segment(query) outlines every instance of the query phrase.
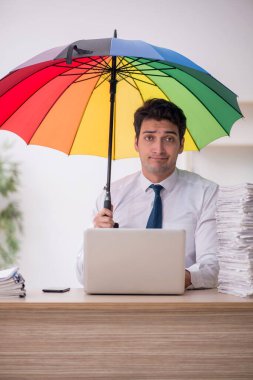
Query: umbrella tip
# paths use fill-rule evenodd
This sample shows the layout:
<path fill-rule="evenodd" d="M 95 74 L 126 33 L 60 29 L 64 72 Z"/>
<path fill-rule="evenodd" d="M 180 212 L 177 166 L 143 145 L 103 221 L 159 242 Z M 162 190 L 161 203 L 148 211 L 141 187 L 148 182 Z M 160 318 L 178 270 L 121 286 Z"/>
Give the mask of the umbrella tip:
<path fill-rule="evenodd" d="M 117 30 L 115 28 L 114 33 L 114 38 L 117 38 Z"/>

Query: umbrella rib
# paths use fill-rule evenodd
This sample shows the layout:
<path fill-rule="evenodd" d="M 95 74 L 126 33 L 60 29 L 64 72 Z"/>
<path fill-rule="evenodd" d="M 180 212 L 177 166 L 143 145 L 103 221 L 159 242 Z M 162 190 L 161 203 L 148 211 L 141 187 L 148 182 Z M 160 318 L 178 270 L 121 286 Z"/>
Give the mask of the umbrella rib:
<path fill-rule="evenodd" d="M 110 73 L 106 76 L 105 77 L 99 84 L 98 84 L 93 88 L 96 89 L 106 81 L 111 75 Z"/>
<path fill-rule="evenodd" d="M 144 103 L 144 99 L 142 94 L 138 86 L 138 85 L 133 77 L 131 76 L 132 79 L 136 86 L 137 90 L 139 93 L 143 103 Z M 151 84 L 154 85 L 155 87 L 155 84 Z"/>
<path fill-rule="evenodd" d="M 76 76 L 80 77 L 84 75 L 89 75 L 93 73 L 95 74 L 97 73 L 101 75 L 103 75 L 103 74 L 108 72 L 108 70 L 88 70 L 87 68 L 86 72 L 74 73 L 68 73 L 60 74 L 59 76 L 65 77 L 66 76 Z"/>
<path fill-rule="evenodd" d="M 89 61 L 80 61 L 77 59 L 73 59 L 73 62 L 80 64 L 80 65 L 76 67 L 79 67 L 81 65 L 86 65 L 92 67 L 94 67 L 94 65 L 91 65 L 90 62 L 96 62 L 97 66 L 98 65 L 102 63 L 98 61 L 100 60 L 96 60 L 92 59 L 89 56 Z M 60 63 L 55 63 L 54 67 L 55 66 L 56 66 L 60 65 L 65 62 L 65 60 Z M 64 67 L 69 67 L 71 70 L 73 67 L 73 66 L 65 64 Z"/>
<path fill-rule="evenodd" d="M 100 56 L 100 57 L 105 64 L 105 66 L 109 69 L 111 69 L 110 64 L 109 66 L 108 61 L 107 63 L 104 57 L 105 56 Z M 111 60 L 111 59 L 110 58 L 110 60 Z"/>
<path fill-rule="evenodd" d="M 187 130 L 191 138 L 198 150 L 199 152 L 200 149 L 195 139 L 195 137 L 194 139 L 189 129 L 187 127 Z"/>
<path fill-rule="evenodd" d="M 124 56 L 120 56 L 122 57 L 118 57 L 119 62 L 118 63 L 116 66 L 116 71 L 119 67 L 123 67 L 121 66 L 120 66 L 123 60 L 124 60 Z"/>
<path fill-rule="evenodd" d="M 84 79 L 79 79 L 78 81 L 78 79 L 73 82 L 74 83 L 78 83 L 92 79 L 99 77 L 101 77 L 100 73 L 99 75 L 95 75 L 91 77 Z M 86 73 L 86 75 L 89 74 L 91 73 Z"/>
<path fill-rule="evenodd" d="M 154 83 L 151 83 L 137 78 L 133 78 L 132 75 L 125 75 L 127 74 L 120 72 L 122 73 L 118 73 L 119 76 L 123 76 L 125 77 L 121 79 L 126 80 L 126 78 L 131 78 L 132 80 L 141 82 L 149 85 L 156 86 L 158 86 Z M 128 83 L 130 84 L 129 81 Z"/>
<path fill-rule="evenodd" d="M 103 75 L 104 73 L 108 73 L 111 69 L 110 65 L 107 63 L 103 56 L 99 56 L 99 58 L 106 64 L 102 64 L 102 62 L 98 62 L 97 60 L 93 59 L 90 56 L 91 61 L 96 62 L 97 64 L 96 66 L 90 65 L 90 71 L 95 71 L 99 72 Z"/>
<path fill-rule="evenodd" d="M 90 61 L 88 62 L 79 61 L 79 59 L 74 59 L 74 61 L 80 63 L 85 64 L 89 64 L 89 62 L 95 62 L 99 65 L 103 67 L 110 67 L 106 61 L 103 56 L 99 56 L 100 61 L 95 59 L 90 56 L 91 57 L 86 57 L 90 59 Z M 89 65 L 93 67 L 95 66 Z"/>
<path fill-rule="evenodd" d="M 77 74 L 66 73 L 66 74 L 60 76 L 66 76 L 75 75 L 77 76 L 90 75 L 91 72 L 98 73 L 101 75 L 108 72 L 108 70 L 104 65 L 100 65 L 103 66 L 100 68 L 98 67 L 99 65 L 95 66 L 91 65 L 89 65 L 89 68 L 85 68 L 77 67 L 76 68 L 80 70 L 86 70 L 86 72 Z M 82 62 L 82 65 L 87 64 Z M 77 62 L 80 63 L 80 61 Z M 77 80 L 76 82 L 78 82 Z"/>
<path fill-rule="evenodd" d="M 75 69 L 82 71 L 80 70 L 86 70 L 85 72 L 81 73 L 71 73 L 65 72 L 67 73 L 60 74 L 60 76 L 64 76 L 77 75 L 75 76 L 81 75 L 90 74 L 91 71 L 97 72 L 99 73 L 108 72 L 108 69 L 104 67 L 105 68 L 100 68 L 96 66 L 92 66 L 92 65 L 87 68 L 88 67 L 71 67 L 69 71 Z M 67 67 L 65 66 L 56 66 L 59 67 Z"/>
<path fill-rule="evenodd" d="M 172 66 L 172 64 L 166 61 L 160 60 L 151 60 L 150 58 L 150 60 L 143 58 L 139 58 L 139 63 L 140 62 L 138 65 L 132 65 L 133 67 L 137 67 L 143 65 L 147 65 L 155 63 L 159 63 L 164 66 L 168 67 L 168 69 L 176 69 L 177 67 Z M 141 60 L 145 60 L 145 62 L 141 62 L 140 61 Z M 129 62 L 130 64 L 132 63 L 130 62 Z"/>
<path fill-rule="evenodd" d="M 120 65 L 121 62 L 122 64 L 122 61 L 127 57 L 123 56 L 122 55 L 121 60 L 116 67 L 117 70 L 120 66 L 121 67 L 125 67 L 133 64 L 132 63 L 133 62 L 139 61 L 139 57 L 132 60 L 132 62 L 130 63 L 129 61 L 128 63 L 124 65 L 124 64 L 121 66 Z"/>
<path fill-rule="evenodd" d="M 133 81 L 135 85 L 136 86 L 131 85 L 138 91 L 143 103 L 144 103 L 144 99 L 142 94 L 139 88 L 137 82 L 136 84 L 136 80 L 139 81 L 146 83 L 148 83 L 150 85 L 156 86 L 156 84 L 155 83 L 151 83 L 145 82 L 144 81 L 133 78 L 131 74 L 130 74 L 129 78 L 130 77 Z M 127 82 L 129 83 L 128 80 Z"/>
<path fill-rule="evenodd" d="M 140 90 L 139 89 L 139 88 L 136 82 L 137 81 L 145 83 L 149 85 L 152 85 L 157 87 L 156 83 L 154 83 L 154 82 L 150 77 L 149 79 L 152 83 L 144 81 L 140 79 L 134 78 L 132 77 L 131 72 L 129 76 L 132 79 L 136 86 L 136 88 L 139 93 L 141 97 L 143 102 L 144 102 L 144 99 Z M 160 89 L 160 91 L 164 94 L 167 99 L 169 99 L 167 95 Z M 134 85 L 133 87 L 135 88 Z"/>
<path fill-rule="evenodd" d="M 129 66 L 136 67 L 147 64 L 154 62 L 159 62 L 159 60 L 152 60 L 146 59 L 147 62 L 141 62 L 140 61 L 140 59 L 144 59 L 146 58 L 141 58 L 139 57 L 135 59 L 131 58 L 132 57 L 127 57 L 129 59 L 131 59 L 131 62 L 126 61 L 128 62 L 128 63 L 124 65 L 120 66 L 124 68 L 125 68 Z M 141 63 L 135 64 L 134 64 L 135 62 L 139 62 Z M 125 59 L 127 58 L 126 57 L 122 57 Z"/>
<path fill-rule="evenodd" d="M 75 69 L 80 70 L 92 68 L 93 68 L 97 67 L 93 65 L 90 65 L 87 63 L 76 62 L 80 64 L 79 66 L 74 66 L 73 68 L 73 66 L 58 64 L 54 65 L 55 67 L 66 68 L 70 69 L 71 70 Z M 79 67 L 82 66 L 84 67 Z M 85 68 L 84 66 L 85 64 Z"/>
<path fill-rule="evenodd" d="M 120 79 L 125 81 L 134 88 L 138 90 L 139 91 L 138 87 L 135 85 L 134 85 L 130 82 L 129 82 L 127 78 L 132 78 L 130 76 L 128 77 L 121 73 L 119 74 L 118 75 L 122 78 Z"/>
<path fill-rule="evenodd" d="M 73 67 L 69 69 L 72 70 L 81 70 L 79 71 L 84 70 L 89 71 L 91 70 L 99 72 L 106 71 L 107 69 L 95 67 L 93 66 L 89 66 L 91 67 Z M 63 68 L 67 66 L 58 66 L 56 67 L 60 67 Z M 73 75 L 80 75 L 79 73 L 77 74 L 70 74 Z M 65 74 L 60 74 L 63 75 Z M 70 75 L 69 73 L 68 75 Z"/>
<path fill-rule="evenodd" d="M 99 64 L 101 64 L 101 66 L 107 68 L 105 67 L 109 68 L 110 68 L 110 67 L 107 62 L 103 59 L 103 56 L 99 56 L 101 59 L 102 57 L 102 59 L 105 64 L 105 65 L 100 62 Z M 88 57 L 92 60 L 90 61 L 97 62 L 96 60 L 91 57 Z"/>
<path fill-rule="evenodd" d="M 74 69 L 81 70 L 87 70 L 87 71 L 91 70 L 99 72 L 102 72 L 107 70 L 109 66 L 106 66 L 95 60 L 90 60 L 97 63 L 96 65 L 92 65 L 87 62 L 83 62 L 75 60 L 75 62 L 79 63 L 84 67 L 79 67 L 79 66 L 75 67 L 74 67 L 58 64 L 53 65 L 56 67 L 66 67 L 70 69 L 70 70 Z M 80 75 L 78 74 L 72 74 L 73 75 Z M 66 75 L 70 75 L 70 74 L 66 74 Z"/>
<path fill-rule="evenodd" d="M 148 76 L 149 80 L 153 83 L 148 83 L 149 85 L 153 85 L 159 88 L 160 91 L 164 94 L 167 99 L 169 99 L 169 98 L 165 92 L 159 87 L 157 85 L 152 79 L 153 74 L 150 78 L 150 76 Z M 135 80 L 142 81 L 138 79 L 137 79 Z"/>
<path fill-rule="evenodd" d="M 152 63 L 156 62 L 160 62 L 165 66 L 164 62 L 162 62 L 158 60 L 145 60 L 148 62 L 142 63 L 144 62 L 137 64 L 132 64 L 137 61 L 139 62 L 140 58 L 137 59 L 127 63 L 126 65 L 122 65 L 120 68 L 120 72 L 134 73 L 138 75 L 146 75 L 145 72 L 150 71 L 157 71 L 161 72 L 161 70 L 175 70 L 175 67 L 169 67 L 165 68 L 165 67 L 158 69 L 160 68 L 156 68 L 152 67 L 148 69 L 143 69 L 145 70 L 137 72 L 133 69 L 139 66 L 146 65 L 150 67 L 149 64 Z M 154 75 L 152 76 L 168 77 L 168 74 L 165 73 L 165 75 Z"/>
<path fill-rule="evenodd" d="M 162 72 L 167 75 L 159 75 L 162 76 L 167 76 L 169 75 L 165 72 L 168 70 L 175 70 L 175 68 L 152 68 L 148 69 L 140 70 L 139 74 L 140 76 L 143 72 L 145 75 L 145 72 L 149 72 L 156 71 Z M 126 72 L 135 72 L 134 68 L 137 66 L 133 66 L 133 68 L 125 68 L 127 69 L 123 68 L 122 70 L 119 71 Z"/>
<path fill-rule="evenodd" d="M 244 115 L 240 112 L 232 105 L 225 99 L 213 89 L 211 88 L 206 84 L 200 81 L 196 78 L 195 79 L 197 80 L 211 91 L 224 101 L 225 103 L 239 114 L 242 116 Z M 211 113 L 208 108 L 209 107 L 206 107 L 209 112 Z M 225 87 L 222 83 L 220 82 L 222 85 L 223 86 Z M 195 95 L 198 100 L 198 98 L 195 94 L 194 97 Z M 215 77 L 214 79 L 216 80 Z M 184 86 L 186 87 L 185 84 Z M 210 75 L 209 73 L 208 75 Z"/>
<path fill-rule="evenodd" d="M 121 74 L 127 75 L 125 74 L 130 74 L 129 77 L 134 78 L 130 75 L 133 73 L 137 75 L 148 76 L 145 73 L 146 70 L 142 72 L 135 70 L 130 67 L 129 69 L 125 70 L 126 69 L 120 70 L 118 70 L 117 73 L 118 75 Z M 140 79 L 135 78 L 135 79 L 147 84 L 154 85 L 156 86 L 156 84 L 151 83 L 144 81 Z M 159 76 L 168 78 L 169 77 L 166 73 L 166 75 L 151 75 L 154 76 Z M 158 70 L 154 68 L 151 69 L 147 69 L 147 71 L 150 70 Z M 120 66 L 123 67 L 123 68 L 128 65 L 124 65 L 126 66 Z M 137 66 L 133 66 L 134 68 Z"/>
<path fill-rule="evenodd" d="M 161 71 L 174 70 L 177 68 L 173 67 L 153 67 L 148 65 L 152 62 L 150 62 L 146 64 L 141 63 L 143 64 L 139 65 L 133 65 L 129 67 L 125 66 L 121 66 L 122 70 L 123 71 L 127 70 L 126 71 L 130 70 L 130 71 L 140 66 L 145 66 L 143 65 L 150 67 L 149 69 L 146 68 L 142 70 L 140 69 L 137 70 L 142 71 L 152 71 L 156 70 Z"/>
<path fill-rule="evenodd" d="M 140 72 L 153 71 L 162 71 L 164 72 L 166 70 L 175 70 L 175 68 L 152 68 L 148 69 L 145 69 Z M 121 70 L 120 71 L 124 72 L 122 71 L 127 71 L 125 72 L 129 71 L 130 72 L 134 70 L 130 68 L 128 69 L 127 67 L 126 69 L 124 68 Z M 133 66 L 134 68 L 137 66 Z"/>
<path fill-rule="evenodd" d="M 110 73 L 109 74 L 107 77 L 107 78 L 111 75 L 111 71 L 112 69 L 108 63 L 106 61 L 103 56 L 100 56 L 100 57 L 105 64 L 106 65 L 100 65 L 105 68 L 103 73 L 103 71 L 101 71 L 102 75 L 106 73 Z M 104 82 L 103 80 L 102 84 Z M 97 85 L 96 89 L 98 87 Z"/>
<path fill-rule="evenodd" d="M 137 75 L 142 75 L 146 76 L 150 74 L 148 73 L 146 75 L 144 71 L 140 73 L 136 73 L 134 70 L 131 70 L 127 71 L 121 71 L 126 73 L 129 74 L 133 73 Z M 170 77 L 168 74 L 164 75 L 155 74 L 151 74 L 154 77 L 171 78 Z M 157 69 L 153 70 L 156 71 L 157 71 Z"/>

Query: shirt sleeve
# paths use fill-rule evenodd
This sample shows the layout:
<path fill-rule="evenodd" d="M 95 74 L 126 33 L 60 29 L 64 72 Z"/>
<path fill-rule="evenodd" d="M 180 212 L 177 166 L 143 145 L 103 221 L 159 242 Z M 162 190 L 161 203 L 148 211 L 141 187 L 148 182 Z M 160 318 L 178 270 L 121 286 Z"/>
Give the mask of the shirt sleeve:
<path fill-rule="evenodd" d="M 205 191 L 202 207 L 196 228 L 195 235 L 196 263 L 186 269 L 191 273 L 191 279 L 192 285 L 188 288 L 217 288 L 219 267 L 217 256 L 217 232 L 215 215 L 218 190 L 218 186 L 214 184 Z"/>
<path fill-rule="evenodd" d="M 76 264 L 76 273 L 78 281 L 83 285 L 84 285 L 84 258 L 85 254 L 83 245 L 83 243 L 78 252 Z M 92 214 L 92 222 L 95 216 L 102 207 L 101 205 L 103 204 L 104 193 L 102 193 L 97 199 L 95 206 L 93 209 Z M 91 223 L 89 227 L 90 228 L 94 227 L 93 226 L 93 223 Z"/>

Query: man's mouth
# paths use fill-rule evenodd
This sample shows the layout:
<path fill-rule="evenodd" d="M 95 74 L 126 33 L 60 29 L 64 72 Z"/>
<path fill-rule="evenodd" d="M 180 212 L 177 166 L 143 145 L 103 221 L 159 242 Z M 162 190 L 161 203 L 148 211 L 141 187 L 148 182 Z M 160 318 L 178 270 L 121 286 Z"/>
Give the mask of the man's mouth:
<path fill-rule="evenodd" d="M 150 156 L 152 157 L 148 157 L 153 160 L 159 160 L 157 161 L 162 160 L 166 160 L 169 158 L 167 157 L 154 157 Z"/>

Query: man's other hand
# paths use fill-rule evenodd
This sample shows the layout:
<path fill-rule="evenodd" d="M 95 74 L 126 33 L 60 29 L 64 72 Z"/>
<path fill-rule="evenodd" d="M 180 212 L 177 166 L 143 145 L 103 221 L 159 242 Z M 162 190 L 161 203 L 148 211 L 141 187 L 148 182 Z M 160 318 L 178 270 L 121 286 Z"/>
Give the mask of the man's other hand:
<path fill-rule="evenodd" d="M 185 270 L 185 289 L 192 284 L 191 281 L 191 275 L 189 271 L 187 270 Z"/>
<path fill-rule="evenodd" d="M 104 208 L 103 209 L 99 211 L 99 212 L 95 217 L 93 221 L 95 229 L 96 228 L 113 228 L 114 224 L 113 217 L 113 213 L 111 210 Z"/>

